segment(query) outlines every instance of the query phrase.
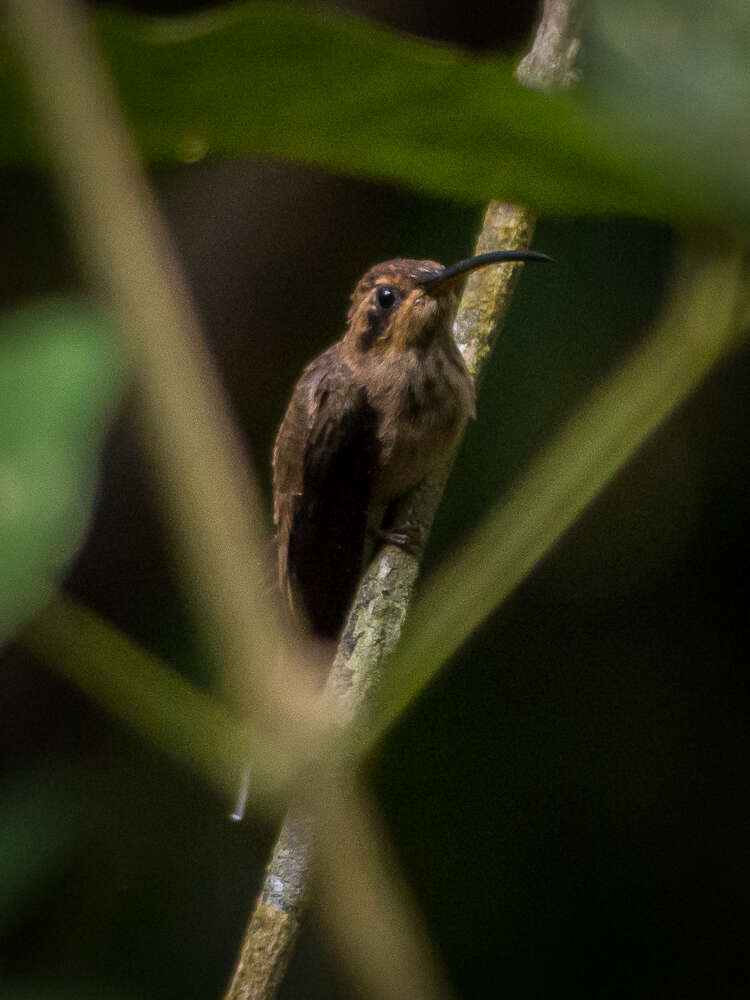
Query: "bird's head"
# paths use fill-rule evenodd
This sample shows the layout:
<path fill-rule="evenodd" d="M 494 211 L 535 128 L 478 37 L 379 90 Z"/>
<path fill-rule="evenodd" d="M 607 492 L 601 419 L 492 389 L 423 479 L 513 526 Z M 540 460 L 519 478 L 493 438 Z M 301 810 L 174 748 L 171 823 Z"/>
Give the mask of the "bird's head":
<path fill-rule="evenodd" d="M 449 336 L 456 305 L 456 285 L 468 272 L 493 264 L 526 261 L 550 261 L 546 255 L 533 251 L 497 251 L 479 255 L 446 267 L 434 261 L 414 259 L 395 259 L 371 267 L 357 284 L 352 295 L 345 340 L 349 350 L 361 354 L 371 353 L 386 358 L 396 356 L 410 349 L 426 348 L 440 338 Z"/>

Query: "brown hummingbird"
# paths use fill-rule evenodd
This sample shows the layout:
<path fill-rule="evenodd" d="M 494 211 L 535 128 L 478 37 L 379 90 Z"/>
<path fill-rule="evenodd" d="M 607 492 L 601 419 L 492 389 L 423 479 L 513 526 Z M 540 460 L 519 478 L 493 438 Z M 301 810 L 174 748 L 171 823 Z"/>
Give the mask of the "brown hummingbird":
<path fill-rule="evenodd" d="M 550 260 L 546 255 L 532 251 L 496 251 L 476 256 L 447 267 L 431 260 L 395 259 L 368 269 L 353 291 L 344 336 L 305 368 L 295 387 L 277 436 L 273 452 L 273 487 L 278 581 L 292 608 L 321 637 L 336 638 L 360 577 L 367 533 L 405 546 L 410 542 L 409 532 L 389 524 L 389 507 L 427 475 L 455 445 L 469 418 L 475 415 L 474 383 L 450 333 L 456 306 L 455 283 L 466 273 L 493 263 Z"/>

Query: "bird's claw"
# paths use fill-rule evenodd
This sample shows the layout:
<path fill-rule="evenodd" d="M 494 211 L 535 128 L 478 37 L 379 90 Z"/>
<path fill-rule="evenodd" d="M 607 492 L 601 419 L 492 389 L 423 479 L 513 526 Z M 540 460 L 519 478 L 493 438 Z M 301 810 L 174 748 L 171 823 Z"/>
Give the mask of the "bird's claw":
<path fill-rule="evenodd" d="M 382 542 L 393 544 L 414 557 L 421 551 L 423 542 L 423 533 L 421 527 L 410 524 L 398 528 L 378 529 L 377 536 Z"/>

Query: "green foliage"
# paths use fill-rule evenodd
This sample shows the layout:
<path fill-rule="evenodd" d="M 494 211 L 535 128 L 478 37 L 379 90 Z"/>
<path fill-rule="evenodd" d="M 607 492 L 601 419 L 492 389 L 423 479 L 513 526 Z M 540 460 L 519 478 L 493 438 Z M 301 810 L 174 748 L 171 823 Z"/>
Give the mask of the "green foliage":
<path fill-rule="evenodd" d="M 750 208 L 748 107 L 750 103 L 750 18 L 743 4 L 726 0 L 708 6 L 691 0 L 632 3 L 603 0 L 592 6 L 586 30 L 586 81 L 570 96 L 526 92 L 515 83 L 510 59 L 470 54 L 406 37 L 354 18 L 287 4 L 247 3 L 163 22 L 106 10 L 95 15 L 96 30 L 138 145 L 149 162 L 174 163 L 210 157 L 275 156 L 467 201 L 519 200 L 546 214 L 627 213 L 678 224 L 717 224 L 732 249 L 695 250 L 650 338 L 570 420 L 513 492 L 493 509 L 459 554 L 426 583 L 379 707 L 379 732 L 408 706 L 468 635 L 529 573 L 593 496 L 728 350 L 748 301 L 742 249 L 726 233 L 747 230 Z M 122 363 L 106 321 L 82 303 L 61 301 L 24 310 L 0 321 L 0 642 L 13 634 L 50 598 L 81 541 L 95 493 L 100 446 L 122 381 Z M 213 702 L 87 609 L 59 599 L 24 633 L 25 646 L 153 744 L 227 792 L 246 752 L 258 763 L 265 749 Z M 42 884 L 62 867 L 81 825 L 57 795 L 34 783 L 0 793 L 0 922 L 9 926 Z M 12 53 L 0 40 L 5 83 L 0 93 L 0 163 L 41 165 L 50 154 L 28 111 Z M 272 812 L 274 779 L 258 770 L 253 773 L 253 806 Z M 55 987 L 20 985 L 3 996 L 62 997 Z M 195 581 L 197 599 L 211 582 Z M 493 419 L 491 405 L 479 417 Z"/>
<path fill-rule="evenodd" d="M 746 38 L 749 19 L 737 3 L 706 9 L 691 1 L 664 0 L 657 12 L 645 3 L 627 9 L 609 0 L 595 8 L 587 26 L 587 85 L 571 94 L 540 94 L 518 87 L 510 59 L 478 56 L 402 35 L 345 15 L 274 3 L 247 3 L 171 20 L 145 19 L 113 10 L 96 14 L 97 34 L 143 155 L 154 161 L 194 160 L 201 157 L 270 154 L 465 199 L 516 198 L 549 213 L 631 212 L 658 219 L 723 221 L 741 227 L 750 215 L 743 112 L 750 94 L 750 70 L 738 40 Z M 620 394 L 636 407 L 633 415 L 606 400 L 578 422 L 579 439 L 559 441 L 549 456 L 549 468 L 569 472 L 573 486 L 560 474 L 526 487 L 519 515 L 502 508 L 426 599 L 438 603 L 414 619 L 403 672 L 394 670 L 384 720 L 404 705 L 473 627 L 524 575 L 563 528 L 674 403 L 674 369 L 655 364 L 647 373 L 625 370 Z M 21 430 L 5 442 L 35 503 L 1 526 L 7 534 L 2 636 L 45 599 L 79 538 L 95 476 L 96 447 L 113 388 L 112 360 L 84 353 L 65 360 L 65 337 L 48 338 L 4 359 L 3 376 L 16 390 L 1 399 Z M 101 678 L 84 657 L 69 657 L 62 668 L 99 699 L 160 742 L 168 730 L 158 712 L 132 712 L 116 680 L 128 670 Z M 5 128 L 0 139 L 0 158 L 11 163 L 41 157 L 23 102 L 18 76 L 12 75 L 0 101 Z M 162 691 L 160 666 L 135 650 L 122 650 L 121 663 L 139 659 L 142 690 Z M 686 311 L 685 324 L 697 323 L 697 339 L 725 335 L 726 325 L 704 311 Z M 699 348 L 679 376 L 685 394 L 707 369 Z M 190 752 L 181 726 L 166 741 L 203 770 L 207 760 Z M 82 629 L 94 646 L 107 646 L 107 627 L 92 617 Z M 76 627 L 74 608 L 47 622 L 63 635 Z M 595 470 L 605 439 L 616 442 L 603 466 Z M 203 744 L 211 745 L 215 720 L 208 719 Z M 697 85 L 693 72 L 697 64 L 710 86 Z M 506 548 L 522 534 L 526 541 L 515 554 Z M 580 466 L 579 457 L 588 453 L 594 463 Z M 447 623 L 439 635 L 429 622 Z"/>
<path fill-rule="evenodd" d="M 588 4 L 587 60 L 586 87 L 623 127 L 636 127 L 639 137 L 631 158 L 652 157 L 649 169 L 669 175 L 677 170 L 693 177 L 684 193 L 698 203 L 710 190 L 721 205 L 723 221 L 739 215 L 746 223 L 750 201 L 747 164 L 750 153 L 750 59 L 750 7 L 741 0 L 722 0 L 708 5 L 697 0 L 639 0 L 625 4 L 615 0 Z M 711 221 L 710 209 L 704 216 Z"/>
<path fill-rule="evenodd" d="M 7 637 L 51 596 L 82 538 L 95 492 L 99 449 L 122 382 L 122 364 L 111 328 L 99 312 L 72 298 L 28 307 L 0 320 L 0 528 L 0 641 Z"/>
<path fill-rule="evenodd" d="M 23 639 L 25 646 L 65 676 L 96 702 L 130 725 L 164 751 L 188 763 L 211 782 L 231 795 L 235 792 L 243 764 L 253 744 L 250 733 L 239 727 L 224 709 L 196 690 L 181 676 L 90 610 L 64 598 L 57 598 L 39 615 Z M 256 796 L 264 795 L 263 774 L 256 773 Z"/>
<path fill-rule="evenodd" d="M 671 2 L 667 20 L 640 8 L 637 16 L 619 4 L 605 6 L 589 38 L 595 55 L 615 45 L 630 58 L 602 62 L 595 86 L 568 94 L 543 94 L 521 89 L 513 78 L 513 62 L 500 56 L 473 56 L 451 47 L 402 36 L 359 19 L 289 4 L 247 3 L 179 19 L 149 20 L 113 11 L 100 12 L 95 24 L 137 141 L 148 160 L 173 161 L 266 154 L 408 186 L 430 194 L 482 201 L 497 197 L 529 204 L 542 214 L 619 212 L 675 221 L 721 220 L 730 225 L 746 225 L 750 215 L 745 107 L 750 77 L 745 45 L 728 62 L 722 40 L 747 21 L 739 6 L 705 9 L 696 21 L 693 4 Z M 0 160 L 10 162 L 39 157 L 38 144 L 19 95 L 17 78 L 0 95 Z M 700 42 L 701 70 L 718 86 L 706 92 L 694 83 L 695 43 Z M 652 58 L 653 31 L 662 42 L 660 60 Z M 686 92 L 701 99 L 685 102 Z"/>

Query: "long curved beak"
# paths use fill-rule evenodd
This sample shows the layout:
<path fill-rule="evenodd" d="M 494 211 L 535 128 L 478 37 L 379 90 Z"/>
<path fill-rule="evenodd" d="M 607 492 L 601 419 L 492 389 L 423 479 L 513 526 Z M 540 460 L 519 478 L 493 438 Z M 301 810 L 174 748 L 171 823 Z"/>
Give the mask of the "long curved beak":
<path fill-rule="evenodd" d="M 509 250 L 488 252 L 466 259 L 444 268 L 442 271 L 428 275 L 416 283 L 425 290 L 431 293 L 443 286 L 455 281 L 464 275 L 476 269 L 495 263 L 520 262 L 526 261 L 553 262 L 553 258 L 543 253 L 535 251 L 518 251 Z"/>

